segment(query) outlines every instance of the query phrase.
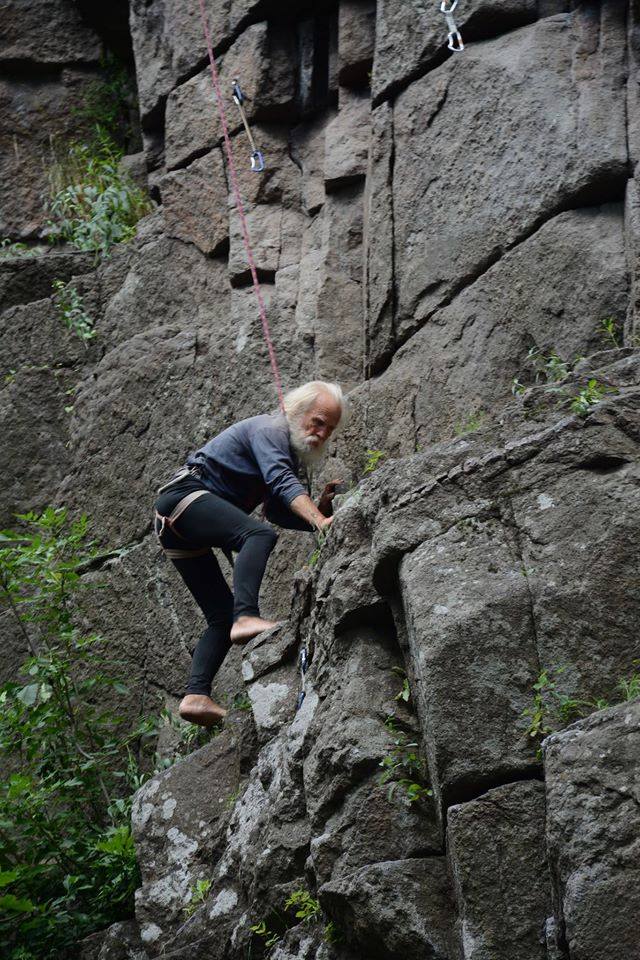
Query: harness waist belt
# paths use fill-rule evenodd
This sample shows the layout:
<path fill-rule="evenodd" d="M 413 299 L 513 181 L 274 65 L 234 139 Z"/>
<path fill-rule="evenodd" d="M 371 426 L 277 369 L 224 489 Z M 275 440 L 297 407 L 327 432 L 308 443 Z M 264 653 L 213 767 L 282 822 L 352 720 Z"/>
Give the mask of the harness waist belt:
<path fill-rule="evenodd" d="M 171 559 L 182 559 L 203 556 L 210 551 L 209 547 L 193 549 L 177 549 L 167 548 L 162 544 L 161 537 L 166 525 L 170 528 L 174 534 L 181 539 L 185 539 L 174 527 L 175 522 L 191 503 L 203 496 L 208 494 L 208 490 L 198 490 L 190 493 L 179 501 L 172 512 L 168 517 L 161 515 L 156 509 L 154 520 L 154 527 L 159 544 L 165 555 Z M 162 489 L 167 487 L 192 471 L 188 470 L 174 479 Z"/>

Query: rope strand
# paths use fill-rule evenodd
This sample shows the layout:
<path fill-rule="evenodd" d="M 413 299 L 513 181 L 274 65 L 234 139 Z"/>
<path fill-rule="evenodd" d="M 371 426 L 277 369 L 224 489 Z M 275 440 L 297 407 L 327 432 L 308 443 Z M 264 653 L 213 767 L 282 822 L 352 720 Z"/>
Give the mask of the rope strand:
<path fill-rule="evenodd" d="M 209 58 L 211 75 L 216 97 L 224 139 L 228 165 L 237 209 L 241 225 L 242 235 L 259 309 L 264 338 L 267 345 L 272 370 L 277 390 L 280 409 L 284 414 L 284 401 L 281 380 L 274 346 L 271 338 L 264 300 L 258 278 L 236 171 L 228 128 L 224 104 L 211 38 L 210 30 L 204 0 L 199 0 L 201 20 Z"/>

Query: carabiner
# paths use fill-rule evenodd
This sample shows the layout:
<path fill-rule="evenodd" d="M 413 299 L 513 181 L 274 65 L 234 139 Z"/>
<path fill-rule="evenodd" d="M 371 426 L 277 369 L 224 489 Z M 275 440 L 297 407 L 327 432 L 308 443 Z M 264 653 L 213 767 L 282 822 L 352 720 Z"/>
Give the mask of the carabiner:
<path fill-rule="evenodd" d="M 232 85 L 232 93 L 233 99 L 237 106 L 242 106 L 244 102 L 245 98 L 237 79 L 234 79 Z"/>
<path fill-rule="evenodd" d="M 251 170 L 254 172 L 260 173 L 264 171 L 265 167 L 265 163 L 263 155 L 260 150 L 255 150 L 251 155 Z"/>
<path fill-rule="evenodd" d="M 457 6 L 458 0 L 455 0 L 447 7 L 447 0 L 442 0 L 440 7 L 440 11 L 444 14 L 449 32 L 447 38 L 448 42 L 447 45 L 449 49 L 455 52 L 462 52 L 464 49 L 464 44 L 460 33 L 454 19 L 453 14 Z"/>

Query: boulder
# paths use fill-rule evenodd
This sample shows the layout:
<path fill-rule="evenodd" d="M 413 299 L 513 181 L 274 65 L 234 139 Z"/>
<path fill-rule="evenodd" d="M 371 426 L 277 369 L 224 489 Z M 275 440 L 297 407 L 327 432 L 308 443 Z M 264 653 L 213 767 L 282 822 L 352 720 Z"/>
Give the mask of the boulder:
<path fill-rule="evenodd" d="M 196 880 L 210 878 L 216 861 L 224 845 L 224 837 L 230 813 L 230 805 L 239 786 L 240 774 L 237 742 L 224 732 L 191 756 L 188 763 L 180 762 L 147 782 L 135 796 L 132 814 L 132 824 L 142 876 L 142 886 L 136 891 L 136 917 L 140 926 L 141 940 L 150 954 L 155 955 L 171 930 L 185 921 L 184 909 L 191 900 Z"/>
<path fill-rule="evenodd" d="M 415 0 L 398 4 L 390 0 L 378 0 L 376 22 L 375 51 L 372 85 L 376 104 L 391 98 L 401 89 L 439 63 L 446 53 L 448 27 L 444 16 Z M 475 42 L 477 34 L 494 36 L 541 16 L 564 12 L 566 5 L 560 0 L 543 0 L 543 4 L 530 0 L 469 0 L 455 10 L 455 21 L 465 40 Z"/>
<path fill-rule="evenodd" d="M 1 0 L 0 5 L 0 64 L 8 70 L 16 63 L 25 62 L 50 66 L 97 63 L 103 50 L 100 39 L 82 17 L 77 5 L 73 0 Z"/>
<path fill-rule="evenodd" d="M 168 174 L 159 181 L 165 225 L 167 236 L 195 244 L 204 254 L 213 255 L 220 253 L 228 242 L 227 186 L 221 151 L 216 149 L 183 169 Z"/>
<path fill-rule="evenodd" d="M 621 90 L 624 83 L 624 11 L 617 4 L 605 3 L 597 20 L 580 7 L 573 14 L 547 18 L 494 40 L 478 43 L 416 82 L 398 97 L 394 109 L 395 159 L 393 181 L 397 306 L 396 333 L 402 340 L 516 245 L 532 235 L 545 220 L 569 207 L 621 198 L 626 177 L 627 151 Z"/>
<path fill-rule="evenodd" d="M 286 111 L 290 114 L 294 96 L 292 59 L 287 48 L 287 37 L 268 29 L 267 23 L 258 23 L 246 29 L 221 59 L 219 66 L 219 77 L 225 100 L 225 110 L 230 129 L 235 131 L 242 130 L 243 141 L 245 136 L 238 110 L 230 95 L 232 83 L 237 77 L 246 100 L 244 106 L 248 120 L 282 119 L 282 113 Z M 223 135 L 209 64 L 200 72 L 172 90 L 167 102 L 166 121 L 166 162 L 169 169 L 184 165 L 188 160 L 219 143 Z M 254 134 L 259 147 L 259 135 Z"/>
<path fill-rule="evenodd" d="M 367 169 L 370 123 L 370 102 L 368 92 L 343 90 L 340 94 L 339 111 L 329 122 L 326 129 L 324 174 L 326 192 L 334 191 L 345 185 L 364 178 Z"/>
<path fill-rule="evenodd" d="M 400 577 L 410 650 L 416 676 L 416 692 L 426 743 L 429 766 L 437 802 L 445 807 L 480 791 L 484 786 L 530 771 L 535 763 L 521 717 L 530 700 L 530 690 L 537 677 L 537 657 L 527 581 L 517 547 L 508 531 L 498 519 L 474 517 L 457 521 L 446 532 L 431 537 L 401 562 Z M 484 508 L 490 513 L 491 502 Z"/>
<path fill-rule="evenodd" d="M 95 259 L 93 254 L 76 251 L 53 251 L 36 255 L 21 255 L 0 260 L 0 314 L 11 307 L 49 298 L 51 294 L 53 281 L 57 279 L 67 283 L 73 276 L 88 273 L 95 269 Z"/>
<path fill-rule="evenodd" d="M 637 919 L 640 909 L 640 877 L 637 864 L 637 852 L 640 823 L 638 801 L 640 786 L 637 773 L 640 748 L 640 701 L 636 699 L 597 713 L 546 740 L 544 746 L 547 802 L 547 842 L 557 910 L 564 948 L 571 960 L 608 960 L 622 956 L 634 960 L 640 957 L 640 946 L 637 935 Z"/>
<path fill-rule="evenodd" d="M 466 960 L 546 960 L 545 923 L 551 907 L 548 871 L 544 843 L 545 813 L 543 784 L 535 781 L 510 784 L 490 790 L 476 800 L 449 808 L 447 829 L 448 855 L 453 880 L 458 916 L 461 956 Z"/>
<path fill-rule="evenodd" d="M 449 305 L 435 312 L 428 323 L 394 354 L 388 369 L 353 396 L 356 409 L 366 404 L 370 445 L 393 455 L 406 454 L 408 436 L 418 448 L 469 429 L 467 424 L 504 416 L 515 377 L 526 383 L 534 374 L 527 357 L 532 348 L 547 356 L 555 352 L 569 365 L 603 345 L 602 320 L 609 315 L 623 325 L 629 301 L 621 209 L 617 204 L 569 211 L 552 218 L 456 296 Z M 389 275 L 389 228 L 381 224 L 377 212 L 373 220 L 370 212 L 367 232 L 368 312 L 368 361 L 374 370 L 388 357 L 398 333 L 391 323 L 392 287 Z M 602 244 L 608 253 L 602 258 Z"/>
<path fill-rule="evenodd" d="M 372 864 L 338 880 L 323 885 L 318 892 L 321 905 L 346 933 L 347 940 L 370 956 L 382 960 L 397 960 L 409 956 L 449 960 L 453 957 L 452 907 L 445 859 L 440 857 L 419 859 L 401 859 Z"/>

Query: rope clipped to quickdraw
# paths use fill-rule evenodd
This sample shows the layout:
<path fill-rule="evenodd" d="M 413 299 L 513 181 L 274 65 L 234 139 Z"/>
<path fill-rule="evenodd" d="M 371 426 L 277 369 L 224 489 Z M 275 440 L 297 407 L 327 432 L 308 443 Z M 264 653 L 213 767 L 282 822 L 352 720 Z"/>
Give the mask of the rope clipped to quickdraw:
<path fill-rule="evenodd" d="M 464 51 L 464 44 L 462 38 L 455 21 L 453 15 L 459 0 L 454 0 L 448 5 L 446 0 L 442 0 L 440 7 L 441 12 L 445 18 L 448 30 L 447 43 L 448 49 L 458 53 Z"/>
<path fill-rule="evenodd" d="M 305 646 L 302 646 L 299 654 L 298 661 L 301 679 L 301 688 L 297 698 L 296 707 L 296 713 L 300 708 L 305 698 L 306 692 L 306 674 L 308 669 L 309 663 L 307 650 Z"/>
<path fill-rule="evenodd" d="M 274 346 L 272 341 L 264 302 L 253 255 L 231 144 L 225 108 L 216 65 L 208 20 L 205 8 L 204 0 L 199 0 L 201 22 L 209 59 L 210 71 L 222 127 L 228 166 L 241 228 L 242 235 L 259 310 L 264 337 L 268 350 L 274 379 L 278 396 L 280 409 L 284 414 L 284 400 L 280 375 Z"/>
<path fill-rule="evenodd" d="M 241 88 L 237 79 L 233 79 L 232 92 L 233 99 L 237 106 L 252 150 L 250 162 L 252 171 L 260 173 L 264 171 L 265 165 L 263 154 L 257 147 L 252 134 L 244 109 L 245 96 Z"/>

